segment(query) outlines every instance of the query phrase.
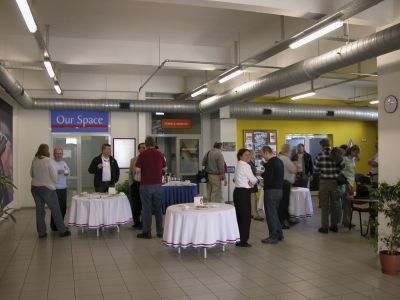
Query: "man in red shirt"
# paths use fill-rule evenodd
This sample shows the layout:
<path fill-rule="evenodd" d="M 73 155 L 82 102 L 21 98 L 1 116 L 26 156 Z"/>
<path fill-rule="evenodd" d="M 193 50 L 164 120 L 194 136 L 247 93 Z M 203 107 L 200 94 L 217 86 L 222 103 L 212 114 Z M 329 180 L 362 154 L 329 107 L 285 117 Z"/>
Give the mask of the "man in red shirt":
<path fill-rule="evenodd" d="M 163 235 L 162 205 L 163 201 L 162 178 L 162 171 L 166 166 L 166 162 L 163 154 L 155 148 L 155 142 L 152 137 L 148 136 L 145 141 L 146 150 L 143 151 L 139 156 L 136 163 L 136 171 L 141 173 L 140 194 L 142 205 L 142 219 L 143 231 L 137 235 L 138 238 L 151 239 L 152 237 L 151 233 L 152 213 L 154 212 L 156 223 L 156 227 L 157 237 L 162 237 Z"/>

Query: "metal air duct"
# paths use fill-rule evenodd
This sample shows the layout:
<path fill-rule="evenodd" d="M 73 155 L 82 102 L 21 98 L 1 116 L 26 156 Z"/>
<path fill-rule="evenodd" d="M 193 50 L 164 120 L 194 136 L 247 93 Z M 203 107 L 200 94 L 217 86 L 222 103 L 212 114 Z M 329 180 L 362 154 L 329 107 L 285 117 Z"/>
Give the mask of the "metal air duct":
<path fill-rule="evenodd" d="M 28 94 L 26 93 L 24 89 L 2 65 L 0 65 L 0 83 L 1 85 L 8 94 L 23 106 L 27 108 L 33 107 L 32 106 L 32 100 Z"/>
<path fill-rule="evenodd" d="M 236 88 L 234 88 L 222 94 L 211 97 L 200 102 L 200 112 L 210 112 L 224 106 L 231 105 L 236 102 L 240 102 L 252 99 L 275 91 L 318 78 L 322 74 L 374 57 L 400 49 L 400 23 L 381 31 L 373 34 L 367 37 L 328 52 L 317 57 L 304 60 L 272 73 L 255 80 L 246 83 Z"/>
<path fill-rule="evenodd" d="M 247 103 L 245 104 L 237 104 L 230 106 L 230 117 L 235 118 L 251 118 L 274 119 L 313 119 L 336 120 L 353 120 L 374 121 L 378 121 L 378 113 L 377 109 L 360 107 L 339 106 L 323 105 L 290 104 L 280 103 Z"/>
<path fill-rule="evenodd" d="M 184 102 L 164 100 L 147 100 L 143 101 L 139 100 L 108 100 L 110 99 L 102 100 L 83 100 L 61 99 L 57 100 L 51 99 L 33 99 L 33 108 L 38 109 L 74 109 L 87 110 L 120 111 L 150 112 L 182 113 L 199 113 L 198 102 Z"/>

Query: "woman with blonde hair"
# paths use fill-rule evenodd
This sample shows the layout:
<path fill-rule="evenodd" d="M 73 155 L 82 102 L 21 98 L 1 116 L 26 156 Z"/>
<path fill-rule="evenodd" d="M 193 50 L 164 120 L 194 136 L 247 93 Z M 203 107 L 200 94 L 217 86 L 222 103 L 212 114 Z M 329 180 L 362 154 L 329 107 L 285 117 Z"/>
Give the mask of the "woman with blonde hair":
<path fill-rule="evenodd" d="M 36 222 L 39 238 L 45 238 L 47 234 L 45 219 L 45 203 L 50 208 L 53 217 L 55 225 L 61 237 L 69 236 L 71 233 L 67 229 L 63 221 L 59 205 L 55 186 L 57 177 L 57 173 L 50 158 L 49 146 L 46 144 L 41 144 L 38 149 L 32 162 L 30 173 L 32 178 L 31 185 L 31 192 L 36 205 Z"/>

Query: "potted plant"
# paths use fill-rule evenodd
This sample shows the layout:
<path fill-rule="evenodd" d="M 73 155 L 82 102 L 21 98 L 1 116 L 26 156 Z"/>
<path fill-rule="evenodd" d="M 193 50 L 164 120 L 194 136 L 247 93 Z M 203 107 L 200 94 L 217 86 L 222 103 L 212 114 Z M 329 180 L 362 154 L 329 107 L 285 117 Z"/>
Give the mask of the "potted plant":
<path fill-rule="evenodd" d="M 0 176 L 0 191 L 3 192 L 2 190 L 8 189 L 12 189 L 13 190 L 17 188 L 12 182 L 10 178 L 6 176 Z M 12 209 L 8 208 L 3 208 L 1 205 L 0 208 L 0 219 L 4 219 L 6 215 L 7 216 L 10 217 L 10 218 L 13 222 L 17 222 L 16 221 L 15 217 L 11 214 L 8 212 Z"/>
<path fill-rule="evenodd" d="M 378 247 L 383 274 L 396 275 L 400 269 L 400 253 L 398 250 L 400 246 L 400 181 L 395 184 L 391 185 L 385 182 L 380 184 L 377 189 L 372 192 L 372 196 L 378 200 L 378 213 L 384 216 L 385 220 L 387 223 L 387 232 L 378 231 Z"/>
<path fill-rule="evenodd" d="M 128 180 L 126 180 L 122 183 L 120 183 L 116 185 L 116 191 L 119 193 L 123 192 L 124 193 L 128 196 L 129 194 L 130 186 Z"/>

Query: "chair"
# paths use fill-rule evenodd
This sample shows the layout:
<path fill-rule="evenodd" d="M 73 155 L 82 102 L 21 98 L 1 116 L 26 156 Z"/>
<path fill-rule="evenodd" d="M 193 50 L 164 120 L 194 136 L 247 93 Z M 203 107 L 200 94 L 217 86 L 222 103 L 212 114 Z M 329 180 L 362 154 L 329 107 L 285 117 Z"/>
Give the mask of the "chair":
<path fill-rule="evenodd" d="M 376 216 L 376 210 L 373 206 L 371 202 L 362 201 L 362 199 L 353 198 L 352 200 L 351 198 L 351 209 L 349 226 L 349 230 L 351 230 L 352 219 L 353 213 L 354 211 L 358 212 L 359 216 L 360 226 L 361 236 L 366 236 L 371 228 L 371 224 L 374 220 Z M 361 214 L 363 213 L 368 213 L 369 217 L 367 227 L 365 232 L 363 232 L 362 218 Z"/>

